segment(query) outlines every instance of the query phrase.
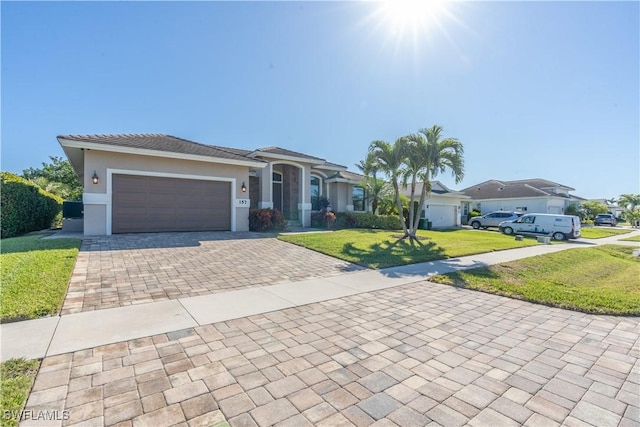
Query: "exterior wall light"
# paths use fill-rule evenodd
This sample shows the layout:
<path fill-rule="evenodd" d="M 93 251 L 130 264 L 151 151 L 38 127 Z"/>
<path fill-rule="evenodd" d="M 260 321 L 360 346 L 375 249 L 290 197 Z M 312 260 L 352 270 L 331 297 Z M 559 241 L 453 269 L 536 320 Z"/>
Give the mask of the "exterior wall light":
<path fill-rule="evenodd" d="M 92 177 L 92 183 L 94 184 L 98 184 L 99 180 L 99 178 L 95 170 L 94 173 Z"/>
<path fill-rule="evenodd" d="M 241 190 L 243 193 L 246 192 L 247 188 L 245 184 L 245 182 L 243 182 L 241 186 Z"/>

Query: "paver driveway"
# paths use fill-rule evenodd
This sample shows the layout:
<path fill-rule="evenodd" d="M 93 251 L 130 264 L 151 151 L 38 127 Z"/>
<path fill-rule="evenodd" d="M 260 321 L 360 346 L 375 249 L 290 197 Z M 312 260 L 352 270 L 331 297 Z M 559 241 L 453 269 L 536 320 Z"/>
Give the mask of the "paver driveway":
<path fill-rule="evenodd" d="M 255 233 L 205 232 L 159 233 L 114 235 L 87 239 L 83 241 L 61 314 L 66 314 L 223 292 L 245 288 L 278 284 L 316 277 L 324 277 L 365 268 Z"/>
<path fill-rule="evenodd" d="M 380 425 L 458 425 L 495 426 L 510 425 L 631 426 L 640 423 L 638 410 L 640 379 L 638 318 L 594 316 L 431 283 L 425 281 L 393 288 L 105 346 L 44 359 L 26 407 L 28 411 L 67 409 L 70 419 L 56 424 L 143 426 L 182 425 L 215 425 L 225 419 L 233 426 Z"/>

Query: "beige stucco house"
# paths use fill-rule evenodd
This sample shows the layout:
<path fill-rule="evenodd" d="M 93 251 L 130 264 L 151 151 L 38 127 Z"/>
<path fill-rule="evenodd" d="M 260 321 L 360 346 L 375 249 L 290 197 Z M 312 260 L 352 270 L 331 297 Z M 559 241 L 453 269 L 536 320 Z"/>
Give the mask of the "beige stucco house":
<path fill-rule="evenodd" d="M 334 211 L 365 211 L 364 191 L 359 185 L 363 176 L 347 171 L 346 167 L 332 163 L 320 158 L 276 147 L 247 150 L 201 144 L 165 134 L 127 134 L 123 135 L 64 135 L 57 138 L 74 169 L 84 184 L 84 235 L 109 235 L 113 233 L 216 230 L 245 231 L 249 229 L 249 208 L 278 208 L 289 221 L 304 227 L 309 226 L 311 213 L 319 209 L 321 197 L 328 198 Z"/>

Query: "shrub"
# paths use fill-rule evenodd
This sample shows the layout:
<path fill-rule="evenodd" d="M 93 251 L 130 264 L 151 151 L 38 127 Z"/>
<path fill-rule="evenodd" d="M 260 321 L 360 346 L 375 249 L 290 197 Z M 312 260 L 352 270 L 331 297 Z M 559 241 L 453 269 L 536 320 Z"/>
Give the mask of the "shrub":
<path fill-rule="evenodd" d="M 263 232 L 277 230 L 283 230 L 287 226 L 287 221 L 283 214 L 277 209 L 272 209 L 251 209 L 249 212 L 249 229 L 252 231 Z"/>
<path fill-rule="evenodd" d="M 482 215 L 480 211 L 475 209 L 471 211 L 467 214 L 467 221 L 468 221 L 473 217 L 480 216 Z"/>
<path fill-rule="evenodd" d="M 277 209 L 274 209 L 271 215 L 271 220 L 273 225 L 273 229 L 276 230 L 281 230 L 285 229 L 287 225 L 287 221 L 283 214 Z"/>
<path fill-rule="evenodd" d="M 43 190 L 34 184 L 14 174 L 6 172 L 0 172 L 0 202 L 1 206 L 0 215 L 1 228 L 0 233 L 2 238 L 14 237 L 28 232 L 40 230 L 51 227 L 53 222 L 61 211 L 62 199 Z"/>
<path fill-rule="evenodd" d="M 336 220 L 336 228 L 353 228 L 374 229 L 397 230 L 401 228 L 400 220 L 397 215 L 376 215 L 372 213 L 366 213 L 346 212 L 344 213 L 338 213 Z"/>

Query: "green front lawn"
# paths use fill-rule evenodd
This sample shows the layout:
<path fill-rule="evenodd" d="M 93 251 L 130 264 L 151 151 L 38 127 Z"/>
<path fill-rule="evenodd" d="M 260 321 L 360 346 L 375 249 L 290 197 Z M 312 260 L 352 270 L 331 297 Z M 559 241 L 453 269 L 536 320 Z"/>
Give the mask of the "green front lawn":
<path fill-rule="evenodd" d="M 0 409 L 3 415 L 0 422 L 0 427 L 12 427 L 18 425 L 20 411 L 23 410 L 25 404 L 39 367 L 40 362 L 36 360 L 14 359 L 10 359 L 0 364 L 0 375 L 1 379 L 0 396 Z"/>
<path fill-rule="evenodd" d="M 61 307 L 78 252 L 81 240 L 77 239 L 63 239 L 41 240 L 46 235 L 38 234 L 27 236 L 5 239 L 0 242 L 1 283 L 0 296 L 0 322 L 4 322 L 36 318 L 46 315 L 56 315 Z"/>
<path fill-rule="evenodd" d="M 616 235 L 626 234 L 632 231 L 627 229 L 605 228 L 586 228 L 581 228 L 581 237 L 588 239 L 596 239 L 608 237 Z"/>
<path fill-rule="evenodd" d="M 640 242 L 640 235 L 637 235 L 635 236 L 623 239 L 619 239 L 621 240 L 626 241 L 631 241 Z"/>
<path fill-rule="evenodd" d="M 605 245 L 596 247 L 573 249 L 524 259 L 498 265 L 434 276 L 428 280 L 440 283 L 468 288 L 573 310 L 601 314 L 630 315 L 640 315 L 640 260 L 632 255 L 633 247 L 617 245 Z"/>
<path fill-rule="evenodd" d="M 382 268 L 475 254 L 507 249 L 536 245 L 536 240 L 527 238 L 517 242 L 513 236 L 507 236 L 497 233 L 481 232 L 469 230 L 449 230 L 435 231 L 419 230 L 418 235 L 425 238 L 411 244 L 408 239 L 399 240 L 397 236 L 403 233 L 399 231 L 350 229 L 326 233 L 305 233 L 289 235 L 279 235 L 278 239 L 305 247 L 331 256 L 371 268 Z"/>

